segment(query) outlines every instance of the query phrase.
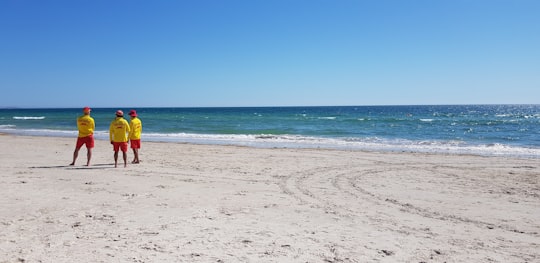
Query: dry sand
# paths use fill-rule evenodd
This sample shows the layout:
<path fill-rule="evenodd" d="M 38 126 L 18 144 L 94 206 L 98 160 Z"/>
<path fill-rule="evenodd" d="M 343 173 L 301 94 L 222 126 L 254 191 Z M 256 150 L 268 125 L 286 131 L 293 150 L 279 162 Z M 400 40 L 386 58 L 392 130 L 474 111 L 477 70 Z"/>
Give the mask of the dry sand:
<path fill-rule="evenodd" d="M 91 167 L 86 167 L 86 150 L 82 148 L 76 166 L 69 166 L 76 138 L 31 137 L 0 135 L 0 262 L 540 262 L 540 160 L 490 157 L 401 153 L 385 153 L 308 149 L 263 149 L 227 146 L 143 142 L 141 164 L 113 169 L 112 145 L 97 140 Z"/>

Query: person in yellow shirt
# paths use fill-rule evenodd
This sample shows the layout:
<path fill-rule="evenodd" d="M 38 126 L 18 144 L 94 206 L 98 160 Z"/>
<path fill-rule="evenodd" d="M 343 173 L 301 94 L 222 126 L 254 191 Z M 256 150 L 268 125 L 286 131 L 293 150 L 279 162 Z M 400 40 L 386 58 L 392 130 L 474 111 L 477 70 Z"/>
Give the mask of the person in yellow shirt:
<path fill-rule="evenodd" d="M 114 154 L 115 168 L 117 167 L 118 153 L 119 150 L 122 150 L 123 154 L 124 166 L 125 168 L 127 166 L 127 162 L 128 136 L 130 129 L 128 122 L 123 118 L 123 112 L 119 109 L 116 113 L 116 118 L 111 122 L 110 127 L 109 133 L 110 137 L 110 141 L 113 146 Z"/>
<path fill-rule="evenodd" d="M 91 110 L 88 106 L 83 109 L 83 115 L 77 118 L 78 136 L 75 149 L 73 155 L 73 162 L 69 165 L 74 165 L 78 156 L 79 151 L 83 144 L 87 149 L 87 162 L 86 166 L 90 165 L 92 154 L 92 149 L 94 146 L 94 139 L 93 135 L 95 128 L 95 124 L 94 120 L 90 115 Z"/>
<path fill-rule="evenodd" d="M 136 110 L 132 110 L 128 113 L 131 118 L 130 123 L 129 121 L 130 126 L 130 130 L 129 135 L 130 144 L 134 154 L 134 158 L 132 162 L 133 164 L 137 164 L 140 163 L 139 156 L 139 150 L 141 146 L 141 142 L 142 124 L 141 120 L 139 119 Z"/>

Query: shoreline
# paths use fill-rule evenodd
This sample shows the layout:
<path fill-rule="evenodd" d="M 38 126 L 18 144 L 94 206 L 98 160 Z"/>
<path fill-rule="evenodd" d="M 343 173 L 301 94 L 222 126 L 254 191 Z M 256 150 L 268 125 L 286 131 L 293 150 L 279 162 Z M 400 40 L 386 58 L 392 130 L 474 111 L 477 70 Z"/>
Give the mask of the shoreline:
<path fill-rule="evenodd" d="M 26 261 L 87 262 L 105 261 L 136 262 L 174 261 L 187 262 L 532 262 L 540 258 L 540 166 L 537 159 L 430 153 L 376 152 L 325 149 L 271 148 L 142 141 L 141 164 L 130 164 L 132 153 L 128 150 L 128 167 L 113 168 L 113 151 L 108 141 L 96 140 L 91 166 L 86 168 L 86 149 L 82 148 L 75 166 L 69 166 L 76 139 L 63 137 L 42 137 L 1 134 L 0 139 L 1 200 L 0 211 L 0 262 Z"/>
<path fill-rule="evenodd" d="M 262 149 L 300 149 L 350 151 L 369 152 L 392 153 L 426 154 L 455 155 L 463 155 L 485 157 L 494 157 L 528 159 L 540 159 L 540 149 L 520 146 L 516 146 L 500 144 L 486 145 L 458 145 L 432 142 L 426 145 L 424 143 L 414 144 L 397 144 L 377 142 L 348 142 L 345 138 L 299 137 L 303 139 L 298 140 L 298 136 L 282 135 L 245 135 L 223 134 L 162 134 L 146 133 L 141 140 L 154 143 L 181 143 L 197 145 L 218 146 L 229 146 L 248 147 Z M 77 131 L 56 131 L 58 134 L 54 131 L 50 131 L 46 134 L 40 134 L 44 131 L 31 131 L 6 132 L 2 132 L 7 135 L 18 136 L 62 138 L 66 139 L 77 137 Z M 95 140 L 108 141 L 108 131 L 97 131 L 94 135 Z"/>

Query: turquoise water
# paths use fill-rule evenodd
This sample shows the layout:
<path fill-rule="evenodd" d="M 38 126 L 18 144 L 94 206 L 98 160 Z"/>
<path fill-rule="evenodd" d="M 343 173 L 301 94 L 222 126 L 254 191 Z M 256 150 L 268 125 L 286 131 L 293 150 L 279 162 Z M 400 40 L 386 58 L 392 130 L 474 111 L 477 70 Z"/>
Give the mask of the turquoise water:
<path fill-rule="evenodd" d="M 540 158 L 540 105 L 456 105 L 452 106 L 351 106 L 321 107 L 251 107 L 223 108 L 136 108 L 143 123 L 143 140 L 150 141 L 181 142 L 211 144 L 226 144 L 258 147 L 319 148 L 331 148 L 359 150 L 426 152 L 532 157 Z M 27 135 L 75 137 L 77 133 L 75 119 L 81 114 L 81 109 L 0 109 L 0 132 Z M 98 108 L 91 111 L 96 123 L 96 138 L 101 139 L 108 139 L 108 126 L 117 108 Z M 128 112 L 131 108 L 125 108 L 123 112 Z"/>

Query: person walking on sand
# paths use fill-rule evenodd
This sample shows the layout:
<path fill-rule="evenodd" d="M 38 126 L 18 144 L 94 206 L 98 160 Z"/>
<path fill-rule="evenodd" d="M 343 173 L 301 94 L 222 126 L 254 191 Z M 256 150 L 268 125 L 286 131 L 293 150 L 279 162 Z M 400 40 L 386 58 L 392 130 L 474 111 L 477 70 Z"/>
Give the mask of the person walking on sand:
<path fill-rule="evenodd" d="M 69 165 L 74 165 L 78 156 L 79 151 L 83 144 L 87 149 L 87 162 L 86 166 L 90 165 L 92 154 L 92 149 L 94 146 L 94 139 L 93 135 L 95 128 L 95 124 L 94 120 L 90 115 L 91 109 L 88 107 L 83 107 L 83 115 L 77 118 L 78 136 L 75 149 L 73 155 L 73 162 Z"/>
<path fill-rule="evenodd" d="M 115 168 L 117 167 L 118 155 L 118 151 L 121 150 L 123 154 L 124 166 L 126 168 L 127 164 L 128 136 L 130 129 L 128 122 L 123 118 L 123 112 L 119 109 L 116 113 L 116 118 L 111 122 L 109 131 L 110 137 L 110 141 L 113 146 L 114 154 Z"/>
<path fill-rule="evenodd" d="M 132 110 L 128 113 L 131 118 L 130 123 L 129 121 L 130 126 L 129 139 L 132 150 L 133 150 L 134 158 L 132 162 L 133 164 L 137 164 L 140 163 L 139 156 L 139 150 L 141 146 L 141 142 L 142 124 L 141 120 L 138 117 L 136 110 Z"/>

